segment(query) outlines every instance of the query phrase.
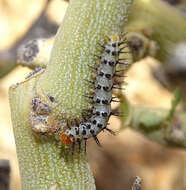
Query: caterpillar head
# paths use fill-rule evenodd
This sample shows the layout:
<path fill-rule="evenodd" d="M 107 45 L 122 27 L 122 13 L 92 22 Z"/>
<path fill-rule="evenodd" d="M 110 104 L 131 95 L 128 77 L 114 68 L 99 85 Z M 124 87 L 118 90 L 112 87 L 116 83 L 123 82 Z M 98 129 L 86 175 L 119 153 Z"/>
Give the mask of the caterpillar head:
<path fill-rule="evenodd" d="M 70 145 L 72 144 L 72 141 L 67 134 L 63 133 L 62 133 L 60 137 L 60 140 L 63 144 Z"/>
<path fill-rule="evenodd" d="M 113 56 L 114 57 L 119 55 L 120 47 L 118 46 L 120 46 L 119 42 L 120 44 L 120 39 L 118 35 L 112 35 L 111 37 L 105 36 L 105 40 L 107 43 L 105 46 L 105 53 L 109 55 L 109 56 Z"/>

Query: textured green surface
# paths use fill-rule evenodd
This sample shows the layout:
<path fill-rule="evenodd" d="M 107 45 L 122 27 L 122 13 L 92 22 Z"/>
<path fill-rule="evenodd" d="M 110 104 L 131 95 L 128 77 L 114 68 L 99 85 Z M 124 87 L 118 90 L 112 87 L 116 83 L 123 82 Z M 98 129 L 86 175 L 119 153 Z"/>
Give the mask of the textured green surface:
<path fill-rule="evenodd" d="M 14 133 L 16 140 L 16 144 L 19 163 L 21 175 L 22 185 L 23 190 L 49 190 L 52 186 L 56 186 L 55 190 L 61 189 L 62 190 L 78 189 L 81 190 L 89 189 L 91 190 L 95 189 L 94 180 L 89 167 L 85 153 L 76 153 L 72 156 L 71 150 L 67 149 L 62 149 L 58 144 L 58 143 L 51 138 L 38 136 L 33 134 L 30 127 L 29 115 L 30 111 L 30 102 L 33 95 L 33 88 L 35 84 L 35 79 L 23 83 L 15 89 L 11 88 L 10 91 L 10 102 L 12 117 L 12 121 L 14 128 Z"/>
<path fill-rule="evenodd" d="M 45 102 L 51 106 L 54 116 L 60 118 L 73 118 L 81 115 L 82 108 L 86 107 L 89 102 L 82 97 L 89 91 L 90 86 L 86 85 L 84 79 L 89 79 L 91 74 L 88 64 L 94 64 L 95 60 L 94 54 L 100 53 L 100 46 L 97 44 L 104 42 L 104 35 L 109 35 L 119 33 L 123 29 L 129 5 L 132 0 L 72 0 L 67 11 L 65 18 L 57 34 L 49 63 L 44 74 L 39 75 L 13 87 L 9 90 L 12 120 L 14 131 L 22 182 L 22 190 L 95 190 L 94 180 L 88 164 L 86 154 L 76 152 L 72 157 L 71 149 L 60 145 L 51 137 L 42 137 L 32 132 L 29 119 L 30 109 L 30 103 L 33 96 L 39 95 Z M 52 96 L 56 99 L 52 104 L 47 96 Z"/>
<path fill-rule="evenodd" d="M 38 82 L 37 87 L 37 93 L 58 113 L 60 118 L 72 118 L 81 117 L 82 109 L 86 109 L 89 104 L 87 99 L 82 95 L 89 94 L 90 87 L 84 79 L 91 79 L 92 70 L 87 65 L 94 65 L 97 58 L 93 55 L 100 55 L 102 50 L 98 43 L 103 44 L 105 35 L 119 34 L 123 30 L 125 21 L 127 18 L 126 14 L 131 3 L 131 0 L 83 0 L 85 1 L 72 0 L 69 5 L 64 21 L 58 31 L 51 58 L 49 63 L 45 72 Z M 47 100 L 46 95 L 50 95 L 54 96 L 59 104 L 51 105 L 49 101 Z"/>

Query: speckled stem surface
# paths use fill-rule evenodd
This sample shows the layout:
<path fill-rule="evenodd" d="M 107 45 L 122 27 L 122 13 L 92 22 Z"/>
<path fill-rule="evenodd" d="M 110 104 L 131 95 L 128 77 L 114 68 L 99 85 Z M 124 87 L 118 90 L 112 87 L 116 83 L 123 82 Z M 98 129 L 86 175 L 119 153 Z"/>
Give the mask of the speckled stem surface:
<path fill-rule="evenodd" d="M 21 176 L 22 190 L 90 190 L 95 190 L 94 180 L 88 163 L 87 158 L 85 153 L 77 153 L 75 152 L 73 156 L 72 153 L 69 149 L 65 149 L 58 144 L 54 139 L 49 137 L 39 136 L 35 134 L 31 131 L 29 118 L 30 108 L 30 102 L 33 95 L 34 90 L 33 90 L 36 80 L 37 79 L 32 79 L 21 84 L 15 88 L 10 88 L 9 95 L 10 93 L 10 101 L 12 121 L 14 128 L 14 133 L 15 137 L 20 170 Z"/>
<path fill-rule="evenodd" d="M 81 117 L 82 109 L 87 109 L 89 102 L 83 95 L 89 94 L 90 87 L 85 80 L 86 79 L 90 80 L 92 71 L 88 65 L 94 66 L 97 59 L 95 55 L 101 55 L 102 50 L 99 44 L 104 44 L 104 35 L 120 34 L 123 30 L 129 8 L 131 4 L 132 0 L 83 0 L 85 1 L 77 0 L 71 0 L 66 15 L 62 24 L 58 31 L 52 52 L 50 60 L 45 73 L 42 75 L 37 84 L 37 94 L 58 113 L 60 118 L 72 119 Z M 55 97 L 58 104 L 51 104 L 45 96 L 50 95 Z"/>
<path fill-rule="evenodd" d="M 100 46 L 97 44 L 104 42 L 104 35 L 109 35 L 119 33 L 123 30 L 124 24 L 126 19 L 129 6 L 133 0 L 71 0 L 66 16 L 57 34 L 50 60 L 45 72 L 26 80 L 20 84 L 14 85 L 9 89 L 11 112 L 18 157 L 21 175 L 22 185 L 22 190 L 95 190 L 94 180 L 88 164 L 86 154 L 76 152 L 72 155 L 71 149 L 58 144 L 58 142 L 52 137 L 43 136 L 35 134 L 31 129 L 29 117 L 31 106 L 30 107 L 31 99 L 37 94 L 51 106 L 53 114 L 59 118 L 73 118 L 79 116 L 82 109 L 88 105 L 88 101 L 83 99 L 83 95 L 89 91 L 90 87 L 84 83 L 84 79 L 89 79 L 91 74 L 88 64 L 93 64 L 95 61 L 93 54 L 98 54 L 100 51 Z M 55 99 L 54 103 L 48 102 L 47 97 L 52 95 Z"/>

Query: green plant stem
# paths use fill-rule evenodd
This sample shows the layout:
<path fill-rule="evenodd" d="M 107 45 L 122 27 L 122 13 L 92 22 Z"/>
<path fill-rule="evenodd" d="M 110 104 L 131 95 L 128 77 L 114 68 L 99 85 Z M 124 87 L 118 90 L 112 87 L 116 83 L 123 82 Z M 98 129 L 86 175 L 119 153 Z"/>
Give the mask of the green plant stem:
<path fill-rule="evenodd" d="M 32 79 L 28 81 L 21 84 L 15 88 L 10 88 L 10 101 L 12 121 L 14 128 L 14 134 L 16 142 L 17 153 L 18 157 L 21 176 L 22 188 L 24 190 L 49 190 L 56 186 L 55 190 L 69 190 L 73 189 L 86 190 L 88 189 L 93 190 L 95 189 L 93 177 L 89 167 L 85 153 L 75 153 L 73 156 L 69 149 L 66 150 L 59 145 L 52 137 L 42 137 L 35 134 L 31 131 L 29 118 L 30 108 L 30 104 L 34 91 L 33 89 L 36 81 L 36 79 Z"/>
<path fill-rule="evenodd" d="M 85 94 L 89 94 L 90 85 L 85 82 L 85 79 L 90 80 L 92 71 L 88 65 L 94 66 L 97 59 L 95 55 L 100 55 L 101 51 L 101 48 L 99 44 L 104 44 L 104 35 L 120 34 L 122 32 L 127 16 L 129 6 L 132 1 L 130 0 L 86 0 L 82 1 L 72 0 L 69 5 L 64 21 L 58 31 L 51 54 L 51 58 L 44 74 L 40 78 L 36 86 L 37 93 L 41 98 L 57 112 L 60 118 L 69 119 L 81 118 L 82 109 L 87 109 L 90 104 L 88 100 L 84 96 Z M 51 95 L 56 98 L 56 102 L 61 102 L 58 104 L 53 104 L 47 99 L 46 95 Z"/>
<path fill-rule="evenodd" d="M 128 23 L 125 29 L 130 32 L 135 32 L 140 33 L 144 35 L 158 44 L 159 48 L 157 52 L 156 58 L 163 63 L 165 63 L 172 52 L 176 44 L 186 39 L 186 25 L 185 18 L 181 12 L 177 9 L 160 0 L 135 0 L 131 8 L 131 13 L 133 13 L 129 15 Z"/>
<path fill-rule="evenodd" d="M 95 190 L 94 180 L 87 161 L 86 153 L 79 153 L 75 151 L 73 156 L 70 147 L 59 145 L 53 137 L 43 136 L 34 133 L 31 129 L 29 116 L 31 111 L 30 103 L 34 96 L 38 96 L 47 104 L 51 107 L 52 113 L 55 117 L 61 120 L 66 119 L 79 117 L 82 111 L 88 104 L 88 100 L 83 100 L 83 95 L 89 92 L 90 87 L 84 83 L 84 79 L 90 79 L 91 72 L 87 64 L 93 64 L 96 60 L 93 55 L 101 51 L 98 43 L 104 43 L 104 35 L 119 34 L 123 29 L 130 5 L 133 0 L 72 0 L 67 11 L 63 24 L 60 27 L 56 37 L 50 59 L 45 72 L 36 75 L 19 84 L 12 86 L 9 91 L 12 120 L 14 131 L 22 182 L 22 189 L 25 190 L 78 190 Z M 49 102 L 48 96 L 53 96 L 55 100 L 53 103 Z"/>
<path fill-rule="evenodd" d="M 133 129 L 147 137 L 152 140 L 160 144 L 165 145 L 172 147 L 177 147 L 186 148 L 186 113 L 183 111 L 177 111 L 176 108 L 180 100 L 180 91 L 177 89 L 174 94 L 174 97 L 172 101 L 170 110 L 166 109 L 149 107 L 143 106 L 131 106 L 124 95 L 120 94 L 116 94 L 117 97 L 121 100 L 121 104 L 116 109 L 116 110 L 120 109 L 121 112 L 122 110 L 123 115 L 121 120 L 122 122 L 122 129 L 126 128 L 127 126 Z M 127 115 L 127 120 L 126 118 Z"/>
<path fill-rule="evenodd" d="M 165 145 L 172 147 L 176 146 L 174 147 L 186 148 L 186 113 L 179 111 L 176 112 L 172 121 L 167 123 L 167 115 L 169 114 L 169 110 L 159 108 L 155 108 L 140 106 L 136 106 L 131 108 L 131 115 L 129 125 L 129 127 L 141 133 L 150 139 L 160 144 Z"/>
<path fill-rule="evenodd" d="M 13 70 L 16 66 L 16 62 L 13 60 L 9 60 L 1 58 L 0 59 L 0 79 L 7 75 L 7 74 Z"/>

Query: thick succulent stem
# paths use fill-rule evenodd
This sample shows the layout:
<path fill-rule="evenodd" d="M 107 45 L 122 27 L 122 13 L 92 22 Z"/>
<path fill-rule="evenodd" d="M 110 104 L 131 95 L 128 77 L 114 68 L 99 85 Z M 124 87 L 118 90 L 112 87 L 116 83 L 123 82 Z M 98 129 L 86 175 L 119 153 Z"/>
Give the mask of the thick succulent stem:
<path fill-rule="evenodd" d="M 94 65 L 97 59 L 95 56 L 101 54 L 101 48 L 98 43 L 104 44 L 104 35 L 120 34 L 123 30 L 124 24 L 127 17 L 128 10 L 131 0 L 87 0 L 83 1 L 72 0 L 69 5 L 66 15 L 61 27 L 59 28 L 51 55 L 51 58 L 44 74 L 40 78 L 37 84 L 37 94 L 44 99 L 47 103 L 49 105 L 58 112 L 60 118 L 70 119 L 81 118 L 81 113 L 83 109 L 87 109 L 89 105 L 87 99 L 83 96 L 89 93 L 90 86 L 85 81 L 85 79 L 90 80 L 92 71 L 88 65 Z M 46 97 L 47 95 L 54 96 L 56 100 L 60 104 L 51 104 Z"/>
<path fill-rule="evenodd" d="M 86 153 L 79 153 L 75 151 L 73 156 L 71 149 L 59 144 L 52 136 L 44 136 L 36 134 L 31 130 L 29 115 L 31 111 L 31 101 L 34 96 L 39 96 L 51 108 L 53 116 L 59 120 L 72 118 L 76 118 L 81 116 L 82 109 L 88 107 L 88 100 L 83 99 L 83 95 L 89 92 L 90 87 L 84 83 L 84 79 L 89 79 L 92 74 L 87 64 L 94 64 L 95 60 L 94 54 L 98 54 L 100 50 L 98 43 L 104 42 L 104 35 L 118 34 L 122 31 L 128 12 L 129 6 L 133 0 L 71 0 L 66 16 L 57 34 L 49 62 L 47 66 L 46 71 L 42 71 L 21 83 L 13 86 L 9 89 L 11 111 L 16 143 L 22 182 L 22 190 L 43 190 L 47 189 L 54 190 L 95 190 L 94 180 L 87 161 Z"/>
<path fill-rule="evenodd" d="M 18 85 L 18 87 L 14 88 L 10 88 L 10 102 L 12 113 L 12 121 L 14 128 L 14 133 L 15 137 L 20 170 L 21 173 L 22 187 L 23 190 L 37 190 L 52 189 L 53 186 L 55 190 L 60 189 L 77 189 L 82 190 L 91 189 L 91 190 L 95 189 L 94 180 L 89 167 L 85 153 L 75 153 L 73 156 L 69 149 L 65 150 L 52 138 L 39 136 L 35 134 L 31 131 L 29 118 L 30 108 L 30 102 L 34 92 L 33 88 L 37 79 L 33 79 Z"/>

